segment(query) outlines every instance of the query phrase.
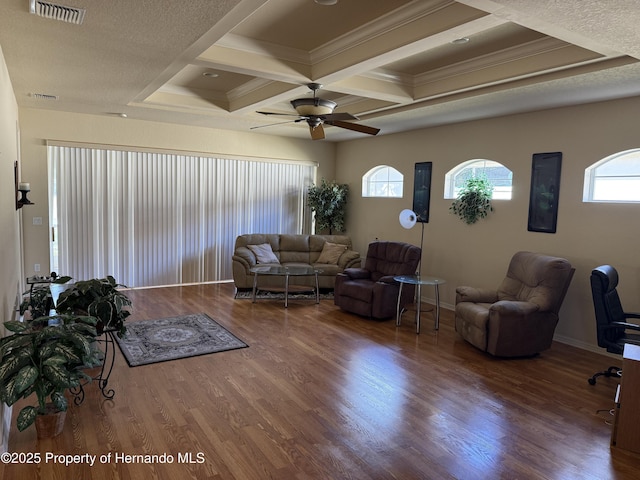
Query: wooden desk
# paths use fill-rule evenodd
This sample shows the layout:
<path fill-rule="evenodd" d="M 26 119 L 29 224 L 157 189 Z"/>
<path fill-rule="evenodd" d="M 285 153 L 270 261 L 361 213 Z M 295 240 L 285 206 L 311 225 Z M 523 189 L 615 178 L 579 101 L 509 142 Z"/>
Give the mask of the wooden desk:
<path fill-rule="evenodd" d="M 622 370 L 622 376 L 618 394 L 617 403 L 615 411 L 616 415 L 612 436 L 612 446 L 640 453 L 640 346 L 626 344 L 624 348 Z"/>

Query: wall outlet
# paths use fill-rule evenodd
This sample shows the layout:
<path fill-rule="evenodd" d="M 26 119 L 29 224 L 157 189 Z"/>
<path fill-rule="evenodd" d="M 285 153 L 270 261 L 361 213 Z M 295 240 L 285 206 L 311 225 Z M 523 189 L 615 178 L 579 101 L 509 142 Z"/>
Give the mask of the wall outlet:
<path fill-rule="evenodd" d="M 35 264 L 34 265 L 34 272 L 40 272 L 41 269 L 41 265 L 37 263 Z"/>
<path fill-rule="evenodd" d="M 41 217 L 33 217 L 32 225 L 42 225 L 43 223 L 43 218 Z"/>

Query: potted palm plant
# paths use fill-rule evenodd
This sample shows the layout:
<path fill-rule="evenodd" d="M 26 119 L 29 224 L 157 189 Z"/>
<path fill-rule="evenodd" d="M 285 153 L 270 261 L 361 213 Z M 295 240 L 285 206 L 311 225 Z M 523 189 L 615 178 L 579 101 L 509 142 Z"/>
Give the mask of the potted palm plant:
<path fill-rule="evenodd" d="M 99 334 L 106 330 L 115 330 L 120 338 L 126 331 L 125 320 L 130 314 L 131 300 L 119 289 L 125 285 L 118 284 L 114 277 L 108 276 L 104 278 L 77 281 L 59 295 L 56 307 L 57 313 L 74 314 L 85 314 L 98 318 L 97 329 Z"/>
<path fill-rule="evenodd" d="M 34 328 L 31 322 L 9 321 L 4 323 L 5 328 L 12 334 L 0 339 L 0 400 L 11 406 L 18 400 L 36 394 L 37 405 L 26 406 L 20 410 L 17 419 L 17 429 L 23 431 L 35 422 L 39 438 L 54 436 L 61 433 L 68 404 L 64 393 L 67 389 L 79 386 L 81 381 L 91 381 L 90 377 L 82 370 L 96 366 L 100 363 L 99 352 L 95 345 L 96 329 L 96 319 L 88 316 L 57 315 L 50 317 L 43 317 L 35 320 L 47 320 L 46 325 L 40 329 Z"/>

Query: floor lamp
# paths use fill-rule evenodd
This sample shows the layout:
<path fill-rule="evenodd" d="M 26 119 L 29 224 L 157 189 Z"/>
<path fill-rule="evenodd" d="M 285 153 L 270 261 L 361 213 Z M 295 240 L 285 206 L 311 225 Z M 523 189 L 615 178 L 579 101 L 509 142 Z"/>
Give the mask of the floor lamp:
<path fill-rule="evenodd" d="M 413 210 L 405 209 L 400 212 L 399 221 L 402 227 L 406 229 L 410 229 L 414 227 L 417 222 L 418 216 Z M 419 277 L 421 274 L 421 265 L 423 248 L 424 232 L 424 222 L 421 222 L 422 228 L 420 249 L 421 247 L 421 254 L 419 262 L 418 271 L 417 273 Z"/>

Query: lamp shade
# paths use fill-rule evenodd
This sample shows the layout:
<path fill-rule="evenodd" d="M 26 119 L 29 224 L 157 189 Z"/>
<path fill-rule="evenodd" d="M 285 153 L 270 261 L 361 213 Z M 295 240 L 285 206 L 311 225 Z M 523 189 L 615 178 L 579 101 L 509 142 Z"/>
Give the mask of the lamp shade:
<path fill-rule="evenodd" d="M 417 220 L 417 216 L 415 212 L 409 209 L 405 209 L 400 212 L 399 221 L 402 227 L 406 229 L 411 229 L 416 224 Z"/>
<path fill-rule="evenodd" d="M 290 101 L 292 105 L 299 115 L 305 116 L 310 115 L 327 115 L 332 113 L 337 104 L 333 101 L 317 98 L 302 98 Z"/>

